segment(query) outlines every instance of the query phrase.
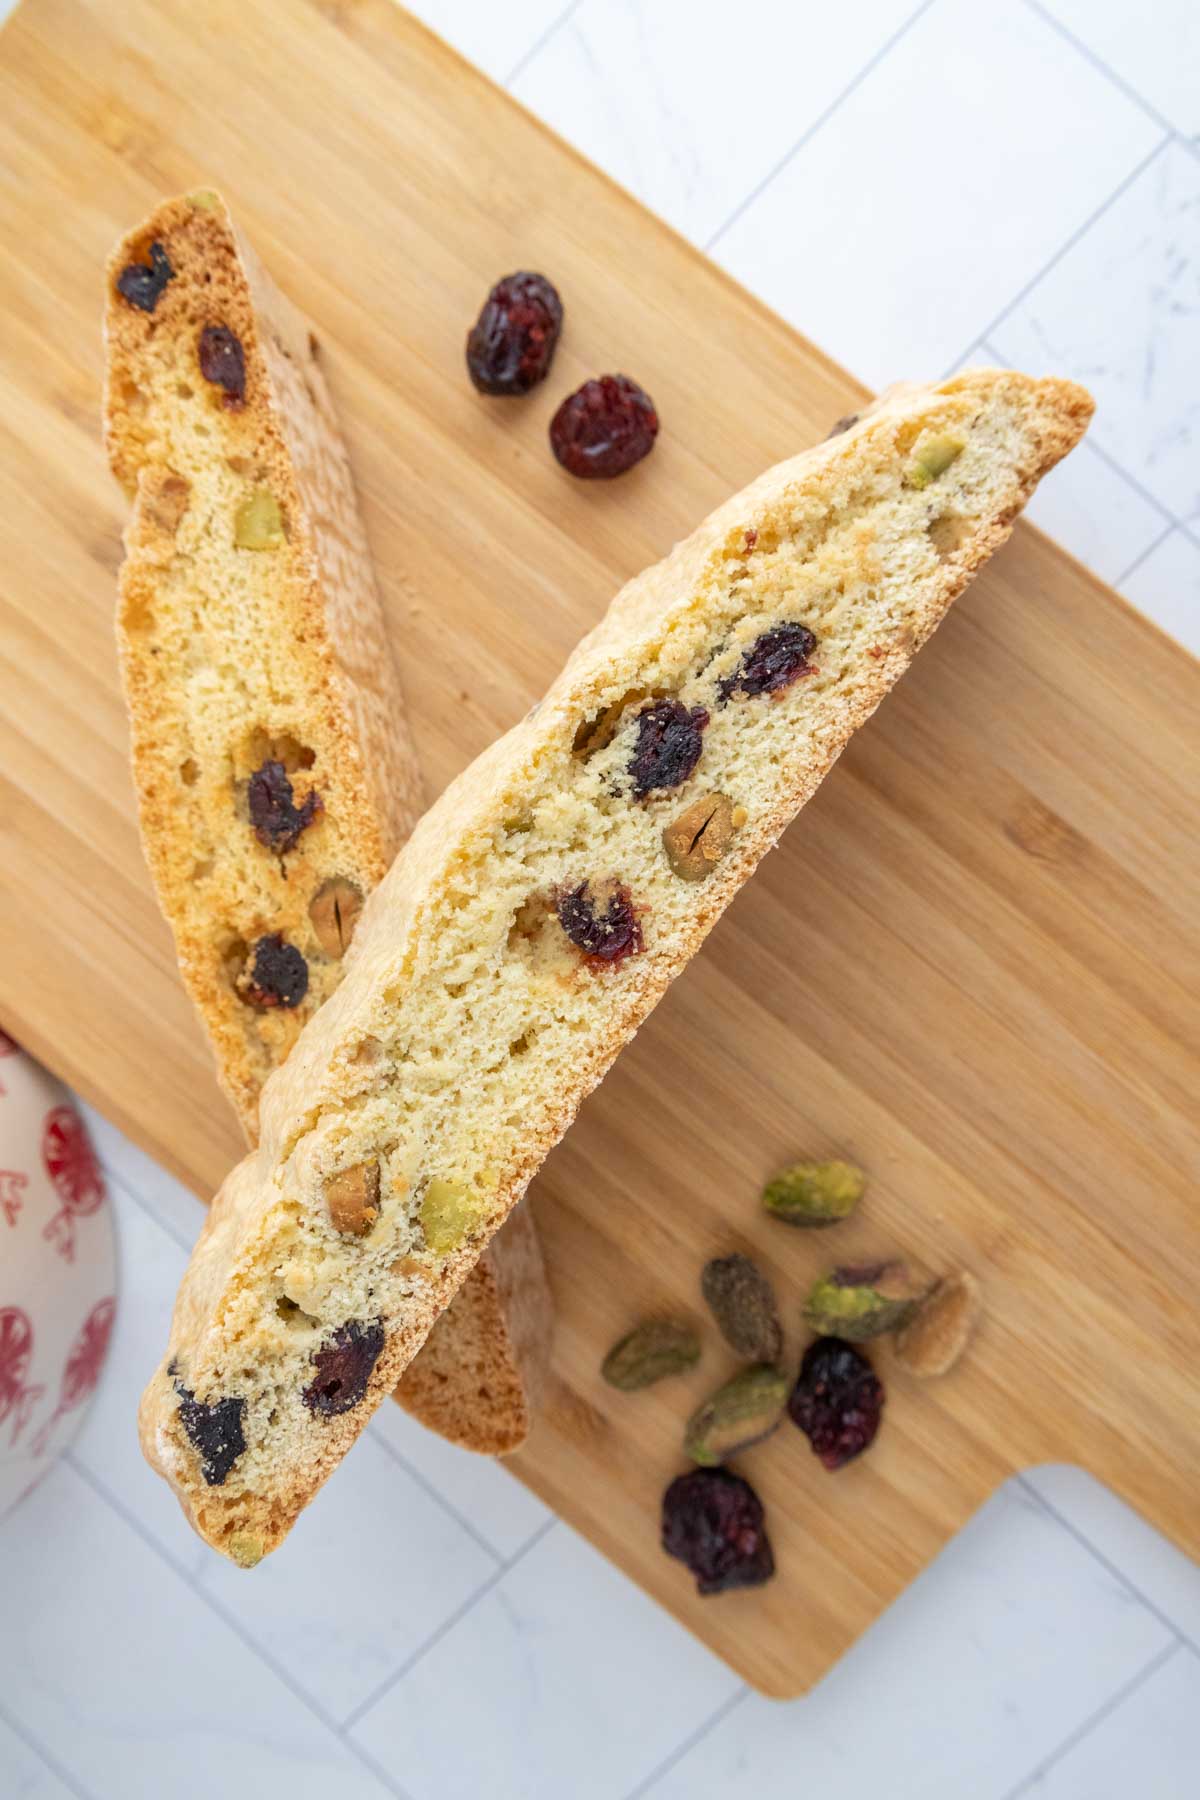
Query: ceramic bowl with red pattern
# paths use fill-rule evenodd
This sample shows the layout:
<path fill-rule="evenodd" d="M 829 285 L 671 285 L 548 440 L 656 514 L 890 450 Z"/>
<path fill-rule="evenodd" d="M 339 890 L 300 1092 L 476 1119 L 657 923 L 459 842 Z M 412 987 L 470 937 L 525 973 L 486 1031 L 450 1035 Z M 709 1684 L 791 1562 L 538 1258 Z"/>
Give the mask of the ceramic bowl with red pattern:
<path fill-rule="evenodd" d="M 103 1180 L 85 1126 L 66 1089 L 0 1032 L 0 1518 L 12 1508 L 70 1443 L 81 1423 L 105 1360 L 115 1312 L 115 1258 L 111 1217 Z"/>

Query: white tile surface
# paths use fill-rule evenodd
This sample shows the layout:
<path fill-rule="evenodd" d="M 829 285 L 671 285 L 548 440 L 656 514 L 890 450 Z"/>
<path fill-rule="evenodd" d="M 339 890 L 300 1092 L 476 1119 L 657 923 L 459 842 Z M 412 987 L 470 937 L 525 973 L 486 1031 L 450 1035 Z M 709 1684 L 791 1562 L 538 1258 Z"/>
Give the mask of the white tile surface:
<path fill-rule="evenodd" d="M 39 1756 L 32 1752 L 20 1737 L 0 1717 L 0 1768 L 4 1781 L 3 1793 L 6 1800 L 72 1800 L 73 1790 L 60 1780 Z"/>
<path fill-rule="evenodd" d="M 1200 545 L 1187 533 L 1176 530 L 1156 547 L 1123 583 L 1123 591 L 1132 602 L 1143 609 L 1196 655 L 1200 657 Z"/>
<path fill-rule="evenodd" d="M 501 1460 L 476 1455 L 448 1443 L 404 1413 L 398 1405 L 380 1409 L 370 1427 L 405 1463 L 454 1507 L 505 1562 L 512 1558 L 554 1516 L 530 1491 L 506 1470 Z"/>
<path fill-rule="evenodd" d="M 716 244 L 716 259 L 836 358 L 877 388 L 901 377 L 928 378 L 951 364 L 1160 141 L 1162 131 L 1033 12 L 1014 0 L 937 0 Z"/>
<path fill-rule="evenodd" d="M 183 1800 L 215 1794 L 440 1800 L 821 1795 L 823 1800 L 1011 1800 L 1017 1789 L 1052 1800 L 1191 1800 L 1200 1793 L 1198 1661 L 1171 1634 L 1200 1642 L 1200 1572 L 1080 1471 L 1039 1469 L 1028 1480 L 1054 1511 L 1007 1490 L 809 1699 L 786 1707 L 757 1700 L 495 1464 L 455 1451 L 390 1407 L 284 1549 L 251 1578 L 212 1563 L 135 1447 L 135 1399 L 164 1346 L 174 1285 L 203 1215 L 193 1196 L 101 1121 L 95 1123 L 120 1231 L 121 1301 L 112 1355 L 91 1414 L 66 1464 L 0 1530 L 0 1800 Z M 991 333 L 990 357 L 1079 375 L 1101 402 L 1093 441 L 1056 473 L 1034 503 L 1035 518 L 1128 596 L 1200 652 L 1200 543 L 1168 520 L 1200 521 L 1200 460 L 1196 447 L 1200 160 L 1180 139 L 1136 173 L 1170 127 L 1192 139 L 1200 128 L 1200 14 L 1192 0 L 935 0 L 890 44 L 917 1 L 863 0 L 853 7 L 689 6 L 678 0 L 416 0 L 420 15 L 533 106 L 701 242 L 737 213 L 718 250 L 732 270 L 869 382 L 945 369 Z"/>
<path fill-rule="evenodd" d="M 734 1676 L 570 1530 L 559 1524 L 355 1726 L 352 1736 L 382 1760 L 390 1743 L 406 1747 L 398 1773 L 415 1800 L 470 1800 L 487 1793 L 513 1800 L 603 1800 L 622 1795 L 741 1686 Z"/>
<path fill-rule="evenodd" d="M 1170 1641 L 1169 1631 L 1135 1603 L 1079 1545 L 1069 1543 L 1053 1519 L 1011 1482 L 806 1700 L 783 1707 L 751 1695 L 649 1789 L 655 1800 L 746 1800 L 766 1794 L 819 1794 L 822 1800 L 861 1800 L 865 1794 L 886 1793 L 890 1800 L 928 1800 L 931 1795 L 1003 1800 L 1013 1785 Z"/>
<path fill-rule="evenodd" d="M 206 1800 L 223 1793 L 284 1795 L 293 1800 L 380 1800 L 389 1791 L 239 1637 L 215 1622 L 204 1601 L 69 1467 L 60 1465 L 6 1523 L 0 1541 L 0 1655 L 6 1705 L 97 1800 Z"/>
<path fill-rule="evenodd" d="M 1169 527 L 1162 514 L 1120 473 L 1094 452 L 1085 440 L 1076 453 L 1060 464 L 1039 488 L 1027 510 L 1027 516 L 1045 532 L 1069 548 L 1077 558 L 1107 583 L 1118 586 L 1125 573 Z"/>
<path fill-rule="evenodd" d="M 1026 1472 L 1025 1481 L 1097 1554 L 1105 1559 L 1200 1652 L 1200 1569 L 1087 1472 L 1068 1465 L 1048 1465 Z"/>
<path fill-rule="evenodd" d="M 816 31 L 810 7 L 780 5 L 777 0 L 740 0 L 738 7 L 698 6 L 691 0 L 585 0 L 513 85 L 517 96 L 660 215 L 702 244 L 817 121 L 915 9 L 917 0 L 859 0 L 858 5 L 828 9 Z"/>
<path fill-rule="evenodd" d="M 250 1578 L 214 1553 L 205 1556 L 199 1583 L 330 1716 L 342 1721 L 459 1609 L 496 1570 L 496 1560 L 368 1434 L 355 1447 L 339 1479 L 328 1482 L 285 1544 Z"/>
<path fill-rule="evenodd" d="M 1014 1794 L 1012 1800 L 1152 1800 L 1191 1800 L 1200 1789 L 1200 1658 L 1181 1648 L 1160 1664 L 1116 1707 L 1097 1722 L 1086 1735 Z"/>
<path fill-rule="evenodd" d="M 408 8 L 442 37 L 498 81 L 503 81 L 514 71 L 552 24 L 568 10 L 568 0 L 485 0 L 413 0 Z"/>
<path fill-rule="evenodd" d="M 1041 0 L 1045 11 L 1057 20 L 1134 92 L 1138 94 L 1185 137 L 1200 141 L 1200 81 L 1195 77 L 1200 64 L 1200 10 L 1192 0 L 1157 0 L 1149 7 L 1131 5 L 1128 0 Z"/>
<path fill-rule="evenodd" d="M 1083 381 L 1097 397 L 1098 411 L 1092 430 L 1098 443 L 1178 518 L 1190 516 L 1200 505 L 1200 159 L 1174 141 L 1164 149 L 990 336 L 1005 358 L 1023 366 L 1052 369 Z"/>
<path fill-rule="evenodd" d="M 137 1438 L 137 1406 L 144 1386 L 166 1350 L 175 1292 L 186 1264 L 186 1252 L 171 1239 L 153 1217 L 110 1178 L 110 1193 L 117 1236 L 120 1276 L 117 1311 L 108 1362 L 92 1405 L 72 1448 L 72 1456 L 120 1503 L 130 1517 L 184 1570 L 195 1574 L 207 1557 L 205 1547 L 184 1528 L 177 1501 L 143 1461 Z"/>

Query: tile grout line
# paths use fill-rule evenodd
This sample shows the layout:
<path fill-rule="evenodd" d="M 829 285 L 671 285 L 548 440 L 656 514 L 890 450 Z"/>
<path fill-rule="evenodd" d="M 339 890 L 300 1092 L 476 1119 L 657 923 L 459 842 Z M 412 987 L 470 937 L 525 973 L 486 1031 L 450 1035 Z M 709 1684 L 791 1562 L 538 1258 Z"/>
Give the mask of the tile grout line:
<path fill-rule="evenodd" d="M 559 1523 L 556 1515 L 545 1522 L 513 1557 L 503 1563 L 393 1671 L 361 1702 L 347 1714 L 341 1728 L 347 1739 L 370 1711 L 422 1661 L 424 1657 L 468 1615 L 503 1579 Z"/>
<path fill-rule="evenodd" d="M 1161 545 L 1181 528 L 1169 522 L 1115 579 L 1112 585 L 1120 591 L 1124 584 Z"/>
<path fill-rule="evenodd" d="M 357 1745 L 351 1742 L 336 1717 L 328 1713 L 246 1629 L 182 1562 L 177 1560 L 144 1526 L 132 1511 L 68 1448 L 62 1459 L 74 1472 L 142 1541 L 155 1555 L 176 1573 L 193 1594 L 217 1616 L 231 1632 L 332 1735 L 344 1743 L 354 1757 L 376 1774 L 397 1800 L 411 1800 L 410 1796 Z"/>
<path fill-rule="evenodd" d="M 1112 1694 L 1025 1777 L 1004 1796 L 1004 1800 L 1020 1800 L 1047 1773 L 1088 1737 L 1104 1720 L 1112 1715 L 1185 1646 L 1178 1640 L 1162 1648 L 1146 1665 Z"/>
<path fill-rule="evenodd" d="M 582 4 L 582 0 L 569 0 L 569 4 L 546 26 L 503 79 L 503 84 L 507 89 L 519 78 L 542 50 L 570 20 Z"/>
<path fill-rule="evenodd" d="M 1145 1594 L 1129 1576 L 1091 1541 L 1061 1510 L 1043 1496 L 1025 1472 L 1018 1472 L 1014 1479 L 1032 1498 L 1132 1596 L 1181 1642 L 1200 1656 L 1200 1646 L 1176 1622 Z"/>
<path fill-rule="evenodd" d="M 928 11 L 935 0 L 922 0 L 922 4 L 892 33 L 780 159 L 759 181 L 701 246 L 705 254 L 711 254 L 715 246 L 730 228 L 743 216 L 849 97 L 884 59 L 924 13 Z"/>
<path fill-rule="evenodd" d="M 11 1713 L 0 1698 L 0 1719 L 39 1761 L 52 1774 L 80 1800 L 92 1800 L 92 1795 L 54 1755 L 45 1750 L 26 1724 Z"/>
<path fill-rule="evenodd" d="M 994 332 L 1088 233 L 1171 143 L 1173 137 L 1169 134 L 1161 139 L 1123 178 L 1107 197 L 1058 247 L 1045 264 L 1037 271 L 990 321 L 976 337 L 948 365 L 948 370 L 953 370 L 965 355 L 969 355 L 991 337 Z"/>
<path fill-rule="evenodd" d="M 413 1465 L 388 1440 L 384 1434 L 370 1431 L 370 1437 L 431 1499 L 435 1501 L 494 1562 L 503 1567 L 505 1558 L 475 1526 L 472 1521 L 451 1502 L 418 1468 Z"/>
<path fill-rule="evenodd" d="M 683 1740 L 670 1754 L 657 1764 L 643 1780 L 626 1795 L 626 1800 L 642 1800 L 660 1780 L 681 1762 L 719 1724 L 734 1711 L 748 1698 L 751 1691 L 747 1684 L 742 1684 L 739 1690 L 729 1697 L 704 1721 Z"/>
<path fill-rule="evenodd" d="M 1025 0 L 1026 7 L 1054 31 L 1112 85 L 1162 129 L 1169 131 L 1173 137 L 1194 155 L 1198 153 L 1196 147 L 1130 83 L 1121 76 L 1039 0 Z"/>
<path fill-rule="evenodd" d="M 1168 526 L 1187 529 L 1173 512 L 1118 461 L 1107 449 L 1091 436 L 1085 436 L 1081 448 L 1104 463 L 1106 467 L 1128 485 Z M 965 355 L 970 356 L 980 350 L 1001 366 L 1013 366 L 1002 350 L 993 342 L 989 332 L 982 335 Z"/>

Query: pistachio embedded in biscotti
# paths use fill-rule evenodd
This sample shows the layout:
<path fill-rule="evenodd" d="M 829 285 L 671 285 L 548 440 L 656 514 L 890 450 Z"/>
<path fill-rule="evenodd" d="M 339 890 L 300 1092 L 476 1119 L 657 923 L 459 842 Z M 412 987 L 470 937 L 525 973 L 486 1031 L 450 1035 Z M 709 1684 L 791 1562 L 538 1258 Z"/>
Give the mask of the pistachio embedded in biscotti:
<path fill-rule="evenodd" d="M 309 918 L 321 949 L 330 957 L 340 959 L 348 948 L 363 905 L 363 894 L 357 885 L 343 877 L 333 877 L 320 887 L 309 904 Z"/>
<path fill-rule="evenodd" d="M 265 1552 L 263 1541 L 258 1535 L 244 1530 L 233 1533 L 228 1540 L 226 1548 L 230 1558 L 239 1568 L 248 1569 L 255 1567 L 262 1559 Z"/>
<path fill-rule="evenodd" d="M 377 1162 L 362 1162 L 339 1172 L 325 1181 L 324 1196 L 331 1223 L 337 1231 L 345 1235 L 358 1237 L 365 1236 L 378 1220 L 380 1197 L 380 1171 Z"/>
<path fill-rule="evenodd" d="M 663 830 L 662 839 L 667 858 L 674 873 L 685 881 L 703 881 L 710 875 L 729 848 L 736 832 L 746 820 L 746 811 L 720 792 L 701 797 L 687 808 Z"/>
<path fill-rule="evenodd" d="M 480 1222 L 483 1209 L 481 1200 L 464 1186 L 435 1176 L 427 1184 L 420 1210 L 420 1218 L 427 1247 L 439 1256 L 457 1250 Z"/>
<path fill-rule="evenodd" d="M 198 357 L 201 373 L 208 382 L 223 390 L 222 404 L 230 409 L 239 408 L 244 401 L 246 376 L 244 352 L 240 339 L 225 325 L 203 327 L 198 339 Z"/>
<path fill-rule="evenodd" d="M 256 552 L 280 550 L 287 541 L 282 513 L 278 501 L 266 487 L 257 487 L 239 505 L 234 516 L 234 539 L 237 547 Z"/>
<path fill-rule="evenodd" d="M 162 242 L 155 240 L 148 247 L 149 264 L 133 261 L 124 267 L 117 276 L 116 285 L 119 292 L 126 301 L 135 307 L 148 313 L 153 313 L 166 286 L 174 277 L 175 272 L 167 257 Z"/>
<path fill-rule="evenodd" d="M 292 1010 L 302 1002 L 308 989 L 308 967 L 302 953 L 276 933 L 258 938 L 246 966 L 236 978 L 235 985 L 240 997 L 258 1010 L 269 1010 L 279 1007 Z"/>
<path fill-rule="evenodd" d="M 189 481 L 173 472 L 158 476 L 143 477 L 140 493 L 140 511 L 168 535 L 174 535 L 189 504 L 191 490 Z"/>
<path fill-rule="evenodd" d="M 966 446 L 963 439 L 948 433 L 929 433 L 921 438 L 905 476 L 907 485 L 922 490 L 949 468 Z"/>

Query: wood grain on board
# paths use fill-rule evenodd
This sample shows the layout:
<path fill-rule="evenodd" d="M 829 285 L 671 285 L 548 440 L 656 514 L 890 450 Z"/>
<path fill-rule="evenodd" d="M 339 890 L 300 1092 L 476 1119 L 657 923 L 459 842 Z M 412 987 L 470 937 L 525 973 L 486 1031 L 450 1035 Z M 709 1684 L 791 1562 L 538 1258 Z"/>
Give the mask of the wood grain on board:
<path fill-rule="evenodd" d="M 516 1471 L 758 1687 L 783 1696 L 812 1684 L 1012 1470 L 1050 1458 L 1084 1463 L 1193 1555 L 1200 1555 L 1200 1233 L 1197 1228 L 1198 689 L 1196 665 L 1039 534 L 1021 527 L 842 762 L 550 1158 L 533 1191 L 560 1313 L 556 1392 Z M 281 285 L 316 320 L 361 492 L 430 794 L 529 706 L 621 582 L 764 466 L 820 437 L 861 395 L 846 376 L 388 1 L 25 1 L 0 36 L 0 1011 L 4 1025 L 204 1195 L 240 1149 L 172 959 L 138 847 L 111 623 L 123 504 L 104 467 L 99 438 L 101 271 L 110 242 L 164 193 L 219 184 Z M 828 1259 L 897 1249 L 981 1275 L 988 1315 L 961 1371 L 924 1387 L 895 1374 L 879 1443 L 858 1466 L 827 1476 L 790 1425 L 743 1459 L 768 1506 L 780 1573 L 768 1589 L 701 1602 L 657 1546 L 660 1489 L 681 1468 L 680 1421 L 730 1365 L 712 1330 L 695 1375 L 628 1398 L 603 1388 L 597 1369 L 609 1342 L 648 1308 L 700 1311 L 697 1272 L 711 1253 L 751 1248 L 776 1278 L 797 1358 L 801 1292 Z M 564 292 L 568 321 L 551 382 L 520 403 L 481 400 L 462 373 L 463 335 L 490 281 L 513 267 L 545 268 Z M 655 455 L 617 484 L 572 484 L 547 454 L 545 428 L 556 402 L 588 373 L 625 369 L 650 389 L 665 423 Z M 829 1151 L 854 1157 L 873 1177 L 860 1217 L 833 1240 L 759 1220 L 758 1187 L 781 1160 Z"/>

